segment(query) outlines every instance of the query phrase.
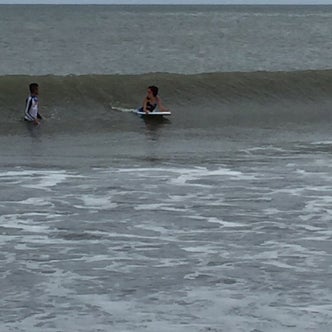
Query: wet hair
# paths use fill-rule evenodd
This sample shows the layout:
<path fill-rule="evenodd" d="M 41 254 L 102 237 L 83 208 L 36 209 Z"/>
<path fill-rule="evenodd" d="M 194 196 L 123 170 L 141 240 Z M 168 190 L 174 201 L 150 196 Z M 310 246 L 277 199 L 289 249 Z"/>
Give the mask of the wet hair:
<path fill-rule="evenodd" d="M 152 93 L 155 98 L 158 94 L 158 90 L 159 91 L 158 87 L 154 86 L 150 86 L 148 87 L 152 92 Z"/>
<path fill-rule="evenodd" d="M 29 86 L 30 93 L 34 93 L 37 88 L 39 87 L 38 83 L 31 83 Z"/>

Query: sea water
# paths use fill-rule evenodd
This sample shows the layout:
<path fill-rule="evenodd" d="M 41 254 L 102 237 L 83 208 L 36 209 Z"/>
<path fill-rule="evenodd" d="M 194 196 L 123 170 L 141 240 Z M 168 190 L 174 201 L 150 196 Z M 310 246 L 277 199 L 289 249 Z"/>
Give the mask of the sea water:
<path fill-rule="evenodd" d="M 330 331 L 332 327 L 331 239 L 332 201 L 331 139 L 332 73 L 331 6 L 322 6 L 52 6 L 1 6 L 0 35 L 1 50 L 0 75 L 0 259 L 0 332 L 21 331 L 143 331 L 179 332 L 236 331 Z M 171 117 L 155 120 L 143 119 L 130 112 L 141 105 L 147 86 L 157 83 L 163 103 L 172 110 Z M 39 82 L 42 124 L 36 127 L 22 121 L 28 83 Z"/>

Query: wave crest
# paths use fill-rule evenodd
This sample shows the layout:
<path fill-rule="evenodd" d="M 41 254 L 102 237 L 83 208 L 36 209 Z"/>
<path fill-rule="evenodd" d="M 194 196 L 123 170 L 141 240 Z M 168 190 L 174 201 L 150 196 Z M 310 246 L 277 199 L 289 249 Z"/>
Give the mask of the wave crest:
<path fill-rule="evenodd" d="M 201 110 L 207 115 L 205 123 L 217 121 L 239 123 L 243 121 L 256 121 L 269 118 L 287 121 L 299 119 L 308 121 L 317 120 L 326 121 L 326 117 L 331 117 L 331 112 L 324 108 L 314 110 L 311 105 L 305 109 L 304 105 L 322 103 L 331 105 L 332 95 L 332 70 L 322 70 L 318 71 L 274 72 L 257 72 L 207 73 L 188 75 L 165 73 L 152 73 L 141 75 L 96 75 L 64 76 L 0 76 L 0 109 L 1 115 L 5 122 L 10 121 L 22 116 L 25 99 L 28 93 L 28 85 L 32 80 L 40 83 L 41 105 L 50 114 L 50 118 L 71 121 L 79 121 L 88 117 L 93 120 L 103 118 L 107 112 L 118 110 L 129 110 L 140 106 L 145 95 L 147 86 L 154 84 L 159 86 L 161 97 L 166 105 L 175 111 L 179 124 L 186 121 L 189 111 L 192 118 L 196 118 L 198 122 L 202 123 Z"/>

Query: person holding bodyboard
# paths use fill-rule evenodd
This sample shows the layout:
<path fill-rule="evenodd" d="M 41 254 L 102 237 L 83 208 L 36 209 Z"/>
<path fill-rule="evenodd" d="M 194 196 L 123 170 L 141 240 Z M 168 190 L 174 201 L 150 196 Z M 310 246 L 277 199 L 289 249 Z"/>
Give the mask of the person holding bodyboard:
<path fill-rule="evenodd" d="M 147 94 L 143 101 L 143 106 L 137 110 L 138 115 L 139 114 L 149 114 L 154 115 L 152 114 L 161 115 L 169 115 L 171 114 L 169 110 L 165 107 L 163 105 L 159 96 L 158 95 L 159 90 L 157 86 L 151 85 L 153 86 L 149 86 L 147 90 Z"/>

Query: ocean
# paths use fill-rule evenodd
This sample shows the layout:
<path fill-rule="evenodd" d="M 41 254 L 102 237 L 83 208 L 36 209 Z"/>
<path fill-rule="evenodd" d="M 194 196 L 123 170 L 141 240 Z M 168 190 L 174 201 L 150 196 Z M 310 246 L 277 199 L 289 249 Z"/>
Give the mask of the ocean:
<path fill-rule="evenodd" d="M 40 332 L 129 332 L 224 332 L 331 331 L 332 327 L 332 123 L 332 6 L 194 6 L 0 5 L 0 36 L 0 249 L 0 332 Z M 148 85 L 157 85 L 164 105 L 172 111 L 172 116 L 159 119 L 140 118 L 131 111 L 141 106 Z M 23 121 L 25 100 L 31 81 L 40 85 L 40 112 L 44 118 L 38 127 Z"/>

